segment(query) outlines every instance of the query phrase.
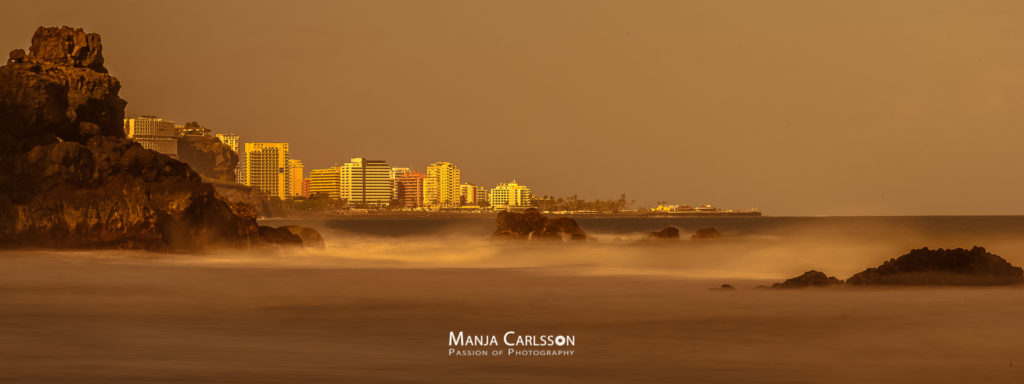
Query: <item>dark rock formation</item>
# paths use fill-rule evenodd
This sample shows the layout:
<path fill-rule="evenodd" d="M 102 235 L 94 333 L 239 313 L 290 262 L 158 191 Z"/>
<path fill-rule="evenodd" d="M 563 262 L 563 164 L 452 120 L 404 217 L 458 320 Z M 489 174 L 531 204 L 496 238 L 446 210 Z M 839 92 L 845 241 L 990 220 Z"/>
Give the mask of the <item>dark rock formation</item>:
<path fill-rule="evenodd" d="M 649 238 L 662 239 L 678 239 L 680 236 L 680 232 L 678 228 L 671 226 L 669 226 L 657 231 L 649 234 Z"/>
<path fill-rule="evenodd" d="M 287 230 L 292 233 L 299 236 L 302 240 L 304 246 L 309 247 L 325 248 L 325 243 L 320 233 L 314 229 L 308 227 L 293 225 L 279 227 Z"/>
<path fill-rule="evenodd" d="M 261 217 L 274 217 L 279 214 L 268 202 L 269 200 L 265 193 L 255 188 L 232 182 L 228 182 L 216 180 L 204 180 L 213 185 L 221 197 L 229 202 L 248 205 L 255 208 L 257 215 Z"/>
<path fill-rule="evenodd" d="M 224 181 L 235 182 L 235 170 L 239 161 L 238 155 L 228 146 L 215 137 L 205 136 L 187 136 L 179 138 L 177 149 L 179 160 L 186 163 L 203 177 Z"/>
<path fill-rule="evenodd" d="M 718 288 L 710 288 L 710 290 L 717 291 L 735 291 L 736 289 L 735 287 L 729 284 L 723 284 Z"/>
<path fill-rule="evenodd" d="M 537 209 L 531 208 L 521 213 L 505 211 L 500 212 L 497 217 L 497 228 L 493 235 L 496 239 L 500 237 L 515 239 L 556 239 L 585 240 L 587 237 L 585 233 L 578 225 L 574 219 L 565 217 L 550 219 L 540 214 Z"/>
<path fill-rule="evenodd" d="M 794 278 L 788 279 L 781 283 L 776 283 L 771 286 L 771 288 L 796 288 L 819 287 L 841 286 L 844 282 L 833 276 L 828 276 L 822 272 L 814 270 L 810 270 L 799 276 Z"/>
<path fill-rule="evenodd" d="M 83 143 L 93 136 L 124 137 L 123 124 L 125 101 L 118 97 L 120 82 L 105 72 L 98 35 L 65 28 L 39 28 L 33 37 L 29 55 L 17 61 L 14 52 L 8 64 L 0 68 L 0 133 L 0 152 L 25 152 L 36 146 L 54 143 L 59 140 Z"/>
<path fill-rule="evenodd" d="M 225 201 L 186 164 L 142 147 L 124 138 L 123 123 L 125 101 L 118 96 L 120 84 L 103 66 L 99 35 L 65 27 L 38 29 L 33 37 L 29 55 L 22 57 L 12 53 L 7 65 L 0 67 L 0 165 L 0 246 L 20 246 L 82 248 L 108 247 L 184 251 L 198 250 L 212 246 L 241 246 L 265 243 L 300 244 L 301 238 L 286 229 L 276 230 L 257 225 L 255 208 Z"/>
<path fill-rule="evenodd" d="M 723 235 L 716 230 L 716 229 L 712 227 L 702 228 L 690 236 L 693 239 L 699 240 L 706 239 L 713 239 L 722 237 Z"/>
<path fill-rule="evenodd" d="M 987 252 L 984 248 L 975 246 L 969 250 L 961 248 L 931 250 L 927 248 L 916 249 L 895 259 L 890 259 L 878 267 L 870 268 L 856 274 L 847 280 L 847 284 L 856 285 L 997 285 L 1014 284 L 1024 282 L 1024 271 L 1019 267 L 1015 267 L 1001 257 Z"/>

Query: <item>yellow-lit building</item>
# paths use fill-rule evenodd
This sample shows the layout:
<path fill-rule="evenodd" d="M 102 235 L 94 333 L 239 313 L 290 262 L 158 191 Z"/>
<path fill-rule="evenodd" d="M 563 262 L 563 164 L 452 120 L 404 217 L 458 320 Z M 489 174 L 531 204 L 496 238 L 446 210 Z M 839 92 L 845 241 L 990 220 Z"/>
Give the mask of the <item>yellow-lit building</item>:
<path fill-rule="evenodd" d="M 309 197 L 326 196 L 332 199 L 341 199 L 341 166 L 336 166 L 328 168 L 311 170 L 309 174 Z"/>
<path fill-rule="evenodd" d="M 138 143 L 144 148 L 177 158 L 177 151 L 178 139 L 175 130 L 175 125 L 173 121 L 161 119 L 155 116 L 139 116 L 141 117 L 124 119 L 124 130 L 127 138 Z"/>
<path fill-rule="evenodd" d="M 290 157 L 288 143 L 245 143 L 245 173 L 244 184 L 255 188 L 267 194 L 282 199 L 292 196 L 290 190 L 292 185 L 290 181 L 289 163 Z"/>
<path fill-rule="evenodd" d="M 302 183 L 304 176 L 303 170 L 304 170 L 303 162 L 301 160 L 293 159 L 288 159 L 288 180 L 290 184 L 289 189 L 289 197 L 298 197 L 302 196 Z"/>
<path fill-rule="evenodd" d="M 387 162 L 380 160 L 369 160 L 365 158 L 352 158 L 350 161 L 341 166 L 341 198 L 346 200 L 349 205 L 378 208 L 390 205 L 392 194 L 391 167 Z"/>
<path fill-rule="evenodd" d="M 423 182 L 424 194 L 424 206 L 434 209 L 443 208 L 456 208 L 460 205 L 461 195 L 461 177 L 460 170 L 453 164 L 449 162 L 437 162 L 427 167 L 426 177 Z"/>
<path fill-rule="evenodd" d="M 499 184 L 490 190 L 489 197 L 490 205 L 498 209 L 512 207 L 526 207 L 531 206 L 531 192 L 529 188 L 523 185 L 518 184 L 515 180 L 511 182 Z"/>
<path fill-rule="evenodd" d="M 477 205 L 479 187 L 475 185 L 471 184 L 461 184 L 460 189 L 460 199 L 461 205 Z"/>

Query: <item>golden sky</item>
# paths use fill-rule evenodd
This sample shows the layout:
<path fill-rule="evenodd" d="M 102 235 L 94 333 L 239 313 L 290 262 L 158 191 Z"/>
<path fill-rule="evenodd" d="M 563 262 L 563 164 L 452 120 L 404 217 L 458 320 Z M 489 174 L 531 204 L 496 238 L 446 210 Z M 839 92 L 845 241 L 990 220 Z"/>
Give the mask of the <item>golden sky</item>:
<path fill-rule="evenodd" d="M 77 25 L 102 35 L 107 66 L 122 82 L 129 115 L 154 114 L 180 121 L 196 120 L 216 131 L 235 132 L 250 141 L 287 141 L 309 170 L 363 156 L 423 170 L 428 162 L 452 161 L 462 168 L 465 180 L 486 186 L 515 178 L 541 194 L 610 198 L 624 192 L 640 204 L 668 201 L 739 208 L 759 207 L 770 215 L 1024 214 L 1024 150 L 1024 1 L 721 1 L 580 1 L 343 1 L 9 2 L 0 29 L 0 49 L 26 48 L 37 25 Z"/>

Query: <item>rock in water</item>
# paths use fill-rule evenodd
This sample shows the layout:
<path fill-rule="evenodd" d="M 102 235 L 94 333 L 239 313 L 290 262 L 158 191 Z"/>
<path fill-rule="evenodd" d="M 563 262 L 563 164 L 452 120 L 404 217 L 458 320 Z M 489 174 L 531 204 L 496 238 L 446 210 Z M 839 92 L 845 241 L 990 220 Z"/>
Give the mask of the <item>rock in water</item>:
<path fill-rule="evenodd" d="M 550 219 L 540 214 L 536 208 L 530 208 L 521 213 L 517 213 L 506 211 L 499 212 L 497 219 L 497 228 L 492 237 L 498 238 L 502 237 L 514 239 L 553 239 L 586 240 L 586 234 L 578 225 L 574 219 L 566 217 Z"/>
<path fill-rule="evenodd" d="M 0 246 L 21 246 L 75 248 L 128 248 L 174 251 L 192 251 L 214 246 L 245 246 L 263 243 L 300 244 L 301 238 L 284 229 L 282 233 L 265 230 L 256 223 L 255 208 L 227 202 L 188 165 L 127 140 L 123 131 L 124 101 L 118 95 L 120 84 L 104 67 L 99 35 L 86 33 L 80 29 L 40 27 L 33 37 L 29 55 L 20 60 L 11 60 L 0 69 L 0 165 Z"/>
<path fill-rule="evenodd" d="M 312 228 L 294 225 L 289 225 L 280 227 L 285 229 L 301 238 L 304 246 L 308 247 L 325 248 L 325 244 L 324 240 L 319 232 Z"/>
<path fill-rule="evenodd" d="M 698 231 L 691 235 L 691 239 L 695 239 L 699 240 L 704 239 L 710 239 L 721 238 L 723 235 L 714 228 L 712 226 L 707 228 L 702 228 L 698 230 Z"/>
<path fill-rule="evenodd" d="M 235 181 L 235 170 L 239 161 L 238 155 L 228 146 L 215 137 L 203 136 L 188 136 L 179 138 L 177 149 L 179 159 L 187 164 L 202 176 L 213 179 L 231 182 Z"/>
<path fill-rule="evenodd" d="M 771 288 L 796 288 L 819 287 L 841 286 L 844 282 L 833 276 L 828 276 L 822 272 L 814 270 L 810 270 L 799 276 L 794 278 L 788 279 L 781 283 L 776 283 L 771 286 Z"/>
<path fill-rule="evenodd" d="M 658 231 L 650 233 L 649 238 L 662 239 L 678 239 L 680 236 L 680 232 L 678 228 L 672 226 L 668 226 Z"/>
<path fill-rule="evenodd" d="M 999 256 L 987 252 L 984 248 L 975 246 L 969 250 L 961 248 L 931 250 L 927 248 L 916 249 L 895 259 L 890 259 L 878 267 L 870 268 L 856 274 L 847 280 L 847 284 L 858 285 L 996 285 L 1014 284 L 1024 282 L 1024 270 L 1011 264 Z"/>

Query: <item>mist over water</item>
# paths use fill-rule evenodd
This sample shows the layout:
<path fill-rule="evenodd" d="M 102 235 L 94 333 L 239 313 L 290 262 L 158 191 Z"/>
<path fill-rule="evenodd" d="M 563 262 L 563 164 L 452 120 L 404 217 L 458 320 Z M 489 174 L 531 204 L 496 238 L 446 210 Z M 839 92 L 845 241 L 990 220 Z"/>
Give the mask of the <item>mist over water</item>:
<path fill-rule="evenodd" d="M 1019 370 L 1024 361 L 1024 291 L 1021 287 L 821 289 L 787 291 L 743 289 L 782 280 L 814 268 L 842 278 L 915 248 L 983 246 L 1018 266 L 1024 264 L 1024 217 L 972 217 L 631 219 L 583 218 L 578 222 L 594 239 L 583 243 L 495 241 L 489 238 L 494 218 L 473 217 L 452 219 L 416 218 L 268 222 L 314 226 L 326 237 L 326 250 L 269 249 L 189 255 L 117 251 L 0 251 L 0 382 L 403 382 L 675 382 L 852 383 L 875 382 L 948 383 L 1018 383 L 1023 377 Z M 447 355 L 449 330 L 488 334 L 509 331 L 575 334 L 577 355 L 569 358 L 455 358 Z M 649 241 L 646 234 L 669 225 L 681 228 L 681 240 Z M 703 227 L 716 227 L 726 238 L 707 241 L 690 240 L 688 235 Z M 742 289 L 729 292 L 708 290 L 726 282 Z"/>
<path fill-rule="evenodd" d="M 1017 265 L 1024 264 L 1024 217 L 1005 216 L 1001 217 L 934 217 L 658 218 L 581 218 L 577 220 L 592 239 L 583 243 L 525 242 L 490 239 L 495 222 L 489 217 L 441 218 L 380 218 L 309 221 L 275 220 L 270 225 L 297 224 L 317 227 L 325 237 L 327 249 L 291 251 L 276 256 L 248 253 L 227 253 L 187 261 L 196 262 L 260 264 L 278 266 L 361 268 L 527 268 L 542 273 L 618 275 L 651 275 L 680 278 L 777 279 L 792 277 L 810 269 L 821 270 L 844 279 L 855 273 L 916 248 L 948 248 L 982 246 Z M 648 234 L 666 226 L 681 228 L 680 240 L 651 240 Z M 690 240 L 690 234 L 703 227 L 714 227 L 725 235 L 721 240 Z"/>

